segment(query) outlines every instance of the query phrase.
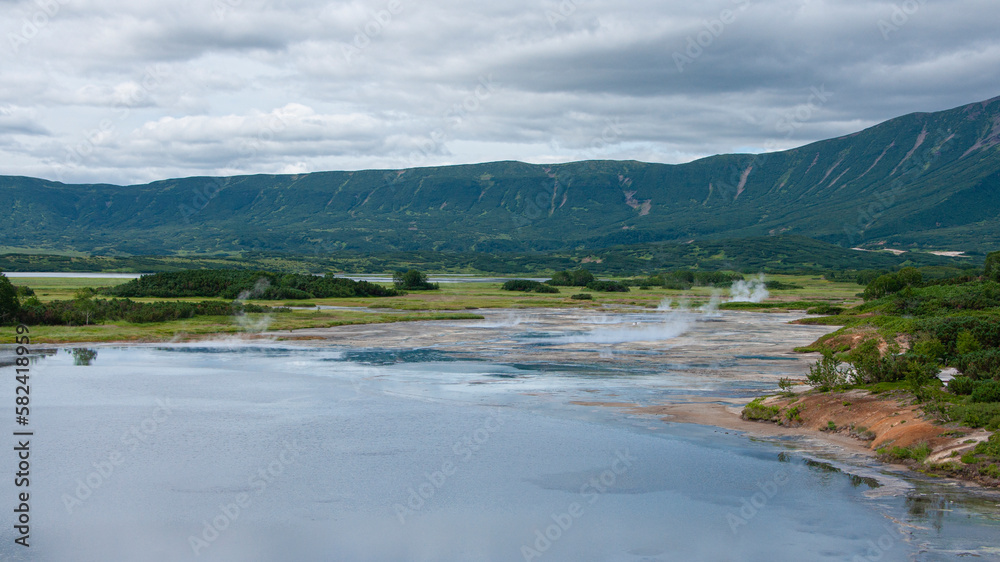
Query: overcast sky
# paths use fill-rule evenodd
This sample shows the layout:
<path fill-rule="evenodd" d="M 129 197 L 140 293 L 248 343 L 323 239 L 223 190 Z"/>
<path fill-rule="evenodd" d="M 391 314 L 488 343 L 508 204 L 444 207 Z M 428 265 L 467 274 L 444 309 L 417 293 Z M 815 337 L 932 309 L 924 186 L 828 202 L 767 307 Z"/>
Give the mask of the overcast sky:
<path fill-rule="evenodd" d="M 1000 96 L 1000 3 L 995 0 L 716 0 L 702 1 L 628 0 L 507 0 L 492 2 L 420 0 L 372 0 L 345 2 L 223 0 L 0 0 L 0 174 L 34 176 L 69 182 L 135 183 L 180 176 L 391 168 L 514 159 L 542 163 L 600 158 L 679 163 L 718 153 L 769 151 L 847 134 L 908 112 L 940 110 Z"/>

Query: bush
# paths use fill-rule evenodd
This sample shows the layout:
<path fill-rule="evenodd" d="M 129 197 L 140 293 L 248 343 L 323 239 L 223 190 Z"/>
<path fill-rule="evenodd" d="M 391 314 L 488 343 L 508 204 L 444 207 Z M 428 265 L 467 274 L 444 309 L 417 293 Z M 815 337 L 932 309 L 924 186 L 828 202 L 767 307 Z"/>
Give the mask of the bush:
<path fill-rule="evenodd" d="M 971 393 L 971 400 L 975 403 L 981 403 L 1000 402 L 1000 381 L 995 380 L 977 381 Z"/>
<path fill-rule="evenodd" d="M 546 293 L 560 293 L 557 288 L 547 284 L 531 280 L 516 279 L 505 282 L 501 287 L 502 290 L 511 291 Z"/>
<path fill-rule="evenodd" d="M 41 325 L 78 325 L 93 324 L 111 321 L 124 321 L 136 323 L 162 322 L 198 316 L 225 316 L 242 313 L 277 312 L 289 309 L 272 309 L 250 304 L 235 303 L 215 301 L 189 302 L 163 302 L 145 303 L 132 301 L 128 299 L 101 299 L 79 298 L 72 301 L 53 301 L 45 303 L 38 303 L 22 309 L 20 313 L 20 320 L 26 324 Z"/>
<path fill-rule="evenodd" d="M 956 356 L 964 354 L 958 352 L 959 336 L 966 342 L 971 341 L 968 336 L 961 336 L 962 332 L 968 332 L 979 346 L 986 347 L 1000 347 L 1000 323 L 993 317 L 950 316 L 952 317 L 933 317 L 919 321 L 915 329 L 921 332 L 925 332 L 941 341 L 946 347 L 950 355 Z"/>
<path fill-rule="evenodd" d="M 984 266 L 984 277 L 994 281 L 1000 282 L 1000 251 L 996 252 L 992 252 L 987 255 Z"/>
<path fill-rule="evenodd" d="M 553 278 L 545 282 L 554 286 L 575 286 L 582 287 L 586 286 L 596 278 L 587 270 L 582 268 L 572 271 L 568 270 L 560 271 L 553 275 Z"/>
<path fill-rule="evenodd" d="M 11 324 L 16 322 L 21 307 L 17 288 L 11 284 L 7 277 L 2 273 L 0 273 L 0 325 Z"/>
<path fill-rule="evenodd" d="M 401 292 L 368 282 L 339 278 L 330 274 L 322 276 L 299 274 L 279 274 L 263 271 L 226 270 L 188 270 L 147 275 L 113 287 L 101 289 L 100 294 L 128 298 L 145 297 L 174 298 L 195 297 L 216 297 L 228 299 L 247 298 L 274 300 L 309 298 L 337 298 L 398 296 Z"/>
<path fill-rule="evenodd" d="M 1000 379 L 1000 349 L 994 348 L 962 355 L 956 360 L 956 365 L 959 371 L 964 375 L 976 380 L 991 379 L 989 378 Z"/>
<path fill-rule="evenodd" d="M 807 309 L 807 314 L 828 315 L 838 315 L 845 310 L 843 307 L 836 306 L 828 304 L 823 304 Z"/>
<path fill-rule="evenodd" d="M 780 410 L 777 406 L 763 405 L 763 397 L 758 397 L 746 405 L 742 411 L 741 417 L 746 420 L 756 421 L 761 420 L 771 421 L 779 414 Z"/>
<path fill-rule="evenodd" d="M 393 273 L 393 282 L 396 289 L 401 290 L 435 290 L 439 289 L 438 283 L 429 283 L 427 279 L 427 275 L 415 269 L 405 271 L 399 270 Z"/>
<path fill-rule="evenodd" d="M 913 345 L 912 349 L 913 353 L 932 361 L 938 362 L 942 360 L 947 353 L 947 349 L 941 341 L 936 338 L 925 336 L 918 339 Z"/>
<path fill-rule="evenodd" d="M 947 385 L 948 390 L 953 394 L 960 396 L 966 396 L 971 394 L 975 386 L 975 381 L 969 377 L 961 376 L 957 376 L 950 380 Z"/>
<path fill-rule="evenodd" d="M 770 281 L 765 281 L 765 288 L 772 290 L 786 290 L 803 289 L 804 287 L 800 285 L 789 283 L 785 283 L 775 280 Z"/>
<path fill-rule="evenodd" d="M 957 355 L 963 355 L 981 350 L 981 345 L 972 333 L 968 330 L 964 330 L 959 332 L 956 339 L 955 350 Z"/>
<path fill-rule="evenodd" d="M 905 287 L 895 274 L 887 274 L 879 277 L 867 285 L 866 289 L 863 293 L 863 299 L 867 301 L 882 298 L 888 295 L 896 293 Z"/>
<path fill-rule="evenodd" d="M 595 280 L 587 284 L 586 288 L 593 291 L 608 292 L 629 292 L 629 288 L 626 284 L 616 281 L 607 281 Z"/>
<path fill-rule="evenodd" d="M 810 367 L 810 372 L 807 378 L 810 384 L 822 392 L 825 392 L 837 387 L 844 385 L 847 381 L 847 371 L 841 368 L 842 362 L 834 356 L 832 352 L 828 350 L 823 350 L 821 359 L 817 361 L 814 365 Z"/>
<path fill-rule="evenodd" d="M 890 449 L 882 448 L 877 451 L 881 455 L 896 460 L 913 460 L 918 462 L 922 462 L 931 454 L 931 449 L 928 443 L 923 442 L 912 447 L 893 447 Z"/>
<path fill-rule="evenodd" d="M 882 358 L 878 340 L 874 338 L 869 338 L 853 349 L 848 355 L 848 360 L 853 368 L 852 376 L 854 384 L 870 384 L 884 382 L 894 382 L 901 379 L 902 375 L 896 372 L 895 363 L 890 357 Z"/>
<path fill-rule="evenodd" d="M 971 403 L 965 404 L 944 405 L 943 411 L 937 412 L 944 421 L 952 421 L 957 422 L 964 426 L 974 428 L 986 427 L 996 422 L 1000 422 L 1000 403 Z"/>
<path fill-rule="evenodd" d="M 796 405 L 786 411 L 785 419 L 789 421 L 801 422 L 802 420 L 800 413 L 800 406 Z"/>
<path fill-rule="evenodd" d="M 587 293 L 578 293 L 580 294 L 575 294 L 570 297 L 571 299 L 580 300 L 593 300 L 593 296 L 591 294 Z"/>

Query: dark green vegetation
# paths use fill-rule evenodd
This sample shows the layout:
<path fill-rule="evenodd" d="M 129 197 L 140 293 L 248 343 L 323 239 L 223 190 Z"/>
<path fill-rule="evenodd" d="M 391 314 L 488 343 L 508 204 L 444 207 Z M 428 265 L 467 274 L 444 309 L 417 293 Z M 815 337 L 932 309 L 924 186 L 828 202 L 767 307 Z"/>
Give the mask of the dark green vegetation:
<path fill-rule="evenodd" d="M 247 303 L 211 301 L 193 302 L 135 302 L 129 299 L 95 299 L 93 290 L 83 289 L 77 291 L 74 299 L 41 302 L 29 287 L 14 288 L 4 274 L 0 273 L 0 326 L 21 323 L 35 326 L 48 325 L 80 326 L 115 321 L 138 323 L 163 322 L 200 316 L 220 316 L 277 311 L 281 310 Z"/>
<path fill-rule="evenodd" d="M 95 292 L 89 289 L 80 289 L 73 300 L 40 301 L 29 288 L 15 289 L 6 277 L 0 274 L 0 325 L 19 322 L 31 325 L 88 325 L 119 321 L 135 323 L 166 322 L 198 316 L 222 316 L 279 311 L 283 310 L 242 302 L 248 299 L 270 300 L 285 299 L 342 298 L 399 296 L 402 292 L 364 281 L 355 281 L 327 276 L 284 274 L 260 271 L 214 270 L 191 270 L 147 275 L 113 287 L 99 289 L 100 294 L 120 298 L 104 299 L 94 298 Z M 180 298 L 199 297 L 227 299 L 235 302 L 213 301 L 191 302 L 134 302 L 131 298 Z"/>
<path fill-rule="evenodd" d="M 140 324 L 145 323 L 164 322 L 201 316 L 218 316 L 241 315 L 251 313 L 280 312 L 284 309 L 259 306 L 249 303 L 209 301 L 195 302 L 135 302 L 129 299 L 95 299 L 84 296 L 71 301 L 29 302 L 22 305 L 18 318 L 19 322 L 33 326 L 47 325 L 78 326 L 120 321 Z"/>
<path fill-rule="evenodd" d="M 550 280 L 546 281 L 547 284 L 555 286 L 567 286 L 584 287 L 596 280 L 593 274 L 587 269 L 582 268 L 573 271 L 565 270 L 556 272 Z"/>
<path fill-rule="evenodd" d="M 745 406 L 742 412 L 743 419 L 754 421 L 772 421 L 779 414 L 780 408 L 776 406 L 771 406 L 763 404 L 763 397 L 758 397 Z"/>
<path fill-rule="evenodd" d="M 519 252 L 572 252 L 638 244 L 649 245 L 638 254 L 656 254 L 656 243 L 771 236 L 777 234 L 801 235 L 847 247 L 863 244 L 979 251 L 1000 244 L 1000 98 L 946 111 L 906 115 L 854 134 L 776 153 L 720 155 L 681 165 L 650 164 L 632 161 L 592 161 L 553 165 L 504 162 L 416 169 L 172 179 L 138 186 L 74 185 L 22 177 L 0 177 L 0 236 L 8 247 L 107 254 L 165 255 L 205 252 L 238 253 L 260 251 L 325 258 L 339 252 L 473 252 L 497 255 Z M 739 259 L 739 253 L 728 253 L 720 261 Z"/>
<path fill-rule="evenodd" d="M 187 271 L 162 273 L 143 276 L 123 284 L 101 290 L 102 294 L 121 297 L 152 297 L 169 298 L 192 297 L 216 297 L 228 299 L 258 299 L 262 300 L 396 296 L 401 292 L 369 282 L 338 278 L 331 275 L 319 276 L 296 274 L 280 274 L 262 271 L 214 270 L 191 270 Z"/>
<path fill-rule="evenodd" d="M 20 301 L 17 288 L 10 283 L 6 276 L 0 273 L 0 325 L 13 323 L 17 318 L 20 311 Z"/>
<path fill-rule="evenodd" d="M 542 293 L 559 293 L 559 289 L 549 284 L 531 280 L 516 279 L 505 282 L 501 287 L 502 290 L 511 291 L 531 292 Z"/>
<path fill-rule="evenodd" d="M 150 273 L 191 269 L 244 269 L 299 273 L 351 272 L 356 273 L 386 273 L 400 268 L 426 270 L 442 273 L 529 274 L 544 275 L 554 271 L 576 269 L 583 264 L 592 271 L 604 275 L 625 275 L 652 274 L 666 269 L 715 270 L 732 270 L 755 274 L 759 272 L 774 273 L 816 272 L 853 280 L 864 271 L 881 273 L 907 266 L 937 266 L 948 271 L 956 266 L 973 267 L 980 265 L 982 256 L 970 258 L 947 258 L 919 252 L 908 252 L 900 256 L 885 252 L 863 252 L 843 248 L 804 237 L 780 236 L 731 240 L 710 240 L 691 243 L 664 243 L 547 253 L 401 252 L 364 253 L 345 251 L 319 255 L 291 255 L 248 251 L 237 257 L 74 256 L 14 254 L 0 255 L 0 270 L 11 271 L 128 272 Z"/>
<path fill-rule="evenodd" d="M 744 280 L 744 276 L 738 272 L 715 271 L 704 271 L 677 270 L 660 273 L 646 278 L 636 278 L 629 281 L 630 286 L 648 287 L 660 287 L 678 290 L 686 290 L 696 286 L 721 287 L 730 287 L 734 281 Z"/>
<path fill-rule="evenodd" d="M 606 292 L 629 292 L 630 290 L 627 284 L 618 281 L 604 280 L 596 280 L 589 282 L 585 287 L 593 291 Z"/>
<path fill-rule="evenodd" d="M 817 341 L 810 349 L 821 351 L 824 356 L 811 368 L 808 380 L 820 391 L 860 387 L 875 391 L 892 390 L 909 392 L 925 412 L 941 422 L 994 431 L 1000 430 L 1000 284 L 994 278 L 992 268 L 1000 253 L 991 253 L 987 259 L 988 267 L 977 276 L 962 272 L 952 277 L 935 276 L 927 280 L 921 269 L 909 268 L 873 277 L 863 292 L 865 303 L 817 321 L 831 320 L 845 327 Z M 995 433 L 988 442 L 977 445 L 975 451 L 962 457 L 962 463 L 950 462 L 935 468 L 939 472 L 1000 480 L 996 463 L 1000 462 L 999 435 Z M 886 447 L 878 452 L 887 459 L 923 462 L 931 451 L 925 445 L 912 448 Z M 943 388 L 937 376 L 942 368 L 954 367 L 960 373 Z"/>
<path fill-rule="evenodd" d="M 407 290 L 417 290 L 422 291 L 439 289 L 439 284 L 428 282 L 427 275 L 419 270 L 411 269 L 407 271 L 398 270 L 393 273 L 393 283 L 395 288 L 400 291 Z M 350 295 L 353 296 L 375 296 L 373 295 Z"/>

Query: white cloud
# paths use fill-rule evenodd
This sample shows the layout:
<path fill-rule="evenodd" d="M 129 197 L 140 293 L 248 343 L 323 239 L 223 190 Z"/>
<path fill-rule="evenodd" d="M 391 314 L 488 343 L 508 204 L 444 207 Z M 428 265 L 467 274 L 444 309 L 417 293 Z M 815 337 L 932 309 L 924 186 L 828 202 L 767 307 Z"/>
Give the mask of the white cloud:
<path fill-rule="evenodd" d="M 1000 8 L 994 0 L 958 0 L 921 4 L 887 35 L 879 22 L 893 21 L 894 3 L 884 0 L 714 0 L 698 3 L 664 0 L 470 3 L 456 1 L 374 0 L 322 3 L 300 0 L 200 0 L 128 2 L 121 0 L 52 0 L 59 8 L 38 18 L 39 4 L 28 0 L 0 3 L 0 174 L 28 174 L 70 181 L 133 182 L 196 174 L 260 173 L 475 162 L 502 159 L 548 162 L 593 157 L 678 162 L 723 152 L 792 146 L 843 134 L 909 112 L 939 110 L 998 95 L 990 70 L 1000 64 L 1000 40 L 994 31 Z M 806 102 L 812 87 L 823 87 L 835 94 L 787 137 L 776 129 L 783 116 Z M 675 59 L 700 34 L 704 44 L 680 72 Z M 619 125 L 615 138 L 594 148 L 610 119 Z M 496 89 L 482 96 L 482 78 L 491 77 Z"/>

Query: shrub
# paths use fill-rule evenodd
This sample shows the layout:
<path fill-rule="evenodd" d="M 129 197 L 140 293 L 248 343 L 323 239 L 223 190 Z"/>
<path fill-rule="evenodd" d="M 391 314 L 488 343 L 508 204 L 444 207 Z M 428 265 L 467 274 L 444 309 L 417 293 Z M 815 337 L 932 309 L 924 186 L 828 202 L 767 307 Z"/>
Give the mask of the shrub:
<path fill-rule="evenodd" d="M 828 304 L 823 304 L 807 309 L 807 314 L 828 315 L 838 315 L 845 310 L 843 307 L 836 306 Z"/>
<path fill-rule="evenodd" d="M 577 286 L 581 287 L 586 286 L 596 278 L 587 270 L 582 268 L 575 270 L 566 270 L 555 273 L 552 278 L 545 282 L 551 285 L 558 286 Z"/>
<path fill-rule="evenodd" d="M 868 284 L 863 294 L 863 299 L 867 301 L 882 298 L 888 295 L 893 294 L 903 289 L 904 285 L 895 274 L 886 274 L 877 278 Z"/>
<path fill-rule="evenodd" d="M 329 274 L 322 276 L 299 274 L 280 274 L 264 271 L 229 270 L 187 270 L 183 271 L 146 275 L 123 284 L 98 290 L 101 294 L 120 297 L 151 297 L 168 298 L 203 297 L 273 299 L 373 297 L 397 296 L 401 292 L 365 281 L 354 281 Z"/>
<path fill-rule="evenodd" d="M 1000 459 L 1000 433 L 995 433 L 988 438 L 988 440 L 978 443 L 974 449 L 974 453 L 978 455 L 984 455 L 993 459 Z"/>
<path fill-rule="evenodd" d="M 741 416 L 743 419 L 752 421 L 761 420 L 771 421 L 779 414 L 780 410 L 777 406 L 764 405 L 762 396 L 753 400 L 744 407 Z"/>
<path fill-rule="evenodd" d="M 787 378 L 783 377 L 779 379 L 778 384 L 779 388 L 786 396 L 790 396 L 795 394 L 791 391 L 793 384 L 791 380 Z"/>
<path fill-rule="evenodd" d="M 841 368 L 842 362 L 834 356 L 832 352 L 828 350 L 823 350 L 821 359 L 810 367 L 810 372 L 807 378 L 810 384 L 822 392 L 824 392 L 843 385 L 847 382 L 847 372 Z"/>
<path fill-rule="evenodd" d="M 393 282 L 396 289 L 401 290 L 435 290 L 439 289 L 438 283 L 429 283 L 427 279 L 427 275 L 415 269 L 411 269 L 407 271 L 397 270 L 393 275 Z"/>
<path fill-rule="evenodd" d="M 947 385 L 948 390 L 953 394 L 960 396 L 966 396 L 971 394 L 975 385 L 975 381 L 968 377 L 962 376 L 958 376 L 950 380 Z"/>
<path fill-rule="evenodd" d="M 1000 378 L 1000 349 L 994 348 L 965 354 L 960 356 L 956 363 L 957 368 L 965 375 L 975 380 L 979 380 L 991 378 Z"/>
<path fill-rule="evenodd" d="M 980 403 L 958 404 L 943 407 L 943 412 L 939 412 L 940 417 L 946 421 L 955 421 L 967 427 L 976 428 L 985 427 L 990 425 L 1000 418 L 1000 403 Z"/>
<path fill-rule="evenodd" d="M 921 332 L 925 332 L 938 339 L 947 347 L 949 354 L 956 355 L 963 355 L 957 351 L 958 339 L 961 333 L 965 331 L 969 332 L 977 343 L 983 347 L 1000 347 L 1000 323 L 993 317 L 980 317 L 954 316 L 952 317 L 938 317 L 928 318 L 919 322 L 915 328 Z M 967 341 L 971 341 L 966 337 L 962 337 Z"/>
<path fill-rule="evenodd" d="M 975 403 L 1000 402 L 1000 381 L 995 380 L 977 381 L 971 393 L 971 400 Z"/>
<path fill-rule="evenodd" d="M 501 287 L 502 290 L 515 291 L 545 293 L 560 293 L 556 287 L 536 281 L 530 280 L 516 279 L 505 282 Z"/>
<path fill-rule="evenodd" d="M 914 342 L 912 349 L 914 354 L 921 356 L 936 362 L 942 360 L 946 354 L 947 350 L 943 343 L 936 338 L 925 335 Z"/>
<path fill-rule="evenodd" d="M 800 285 L 790 283 L 786 283 L 775 280 L 770 281 L 765 281 L 765 288 L 772 290 L 786 290 L 803 289 L 804 287 Z"/>
<path fill-rule="evenodd" d="M 918 462 L 922 462 L 931 454 L 931 449 L 927 442 L 923 442 L 912 447 L 893 447 L 887 450 L 886 448 L 879 449 L 880 454 L 891 459 L 902 460 L 913 460 Z"/>
<path fill-rule="evenodd" d="M 801 422 L 802 420 L 800 413 L 800 406 L 796 405 L 786 411 L 785 417 L 789 421 Z"/>
<path fill-rule="evenodd" d="M 20 301 L 18 297 L 18 289 L 12 284 L 4 274 L 0 273 L 0 325 L 2 325 L 16 322 L 20 309 Z"/>
<path fill-rule="evenodd" d="M 896 356 L 888 355 L 883 359 L 879 346 L 879 341 L 874 338 L 869 338 L 853 349 L 848 355 L 848 359 L 853 368 L 851 373 L 854 384 L 871 384 L 883 382 L 894 382 L 902 379 L 905 375 L 900 368 L 900 361 Z"/>
<path fill-rule="evenodd" d="M 939 371 L 935 363 L 927 362 L 927 360 L 919 356 L 914 356 L 906 357 L 905 355 L 903 361 L 898 361 L 897 364 L 902 363 L 902 369 L 906 381 L 918 401 L 922 402 L 926 400 L 927 394 L 924 387 L 937 378 Z"/>
<path fill-rule="evenodd" d="M 593 291 L 608 292 L 629 292 L 629 288 L 626 284 L 616 281 L 606 281 L 597 280 L 589 282 L 585 287 Z"/>
<path fill-rule="evenodd" d="M 981 345 L 972 333 L 968 330 L 964 330 L 959 332 L 956 339 L 955 350 L 957 355 L 963 355 L 981 350 Z"/>
<path fill-rule="evenodd" d="M 593 298 L 592 294 L 586 293 L 578 293 L 580 294 L 575 294 L 570 297 L 571 299 L 580 300 L 592 300 Z"/>
<path fill-rule="evenodd" d="M 984 266 L 984 277 L 994 281 L 1000 282 L 1000 251 L 992 252 L 987 255 Z"/>

